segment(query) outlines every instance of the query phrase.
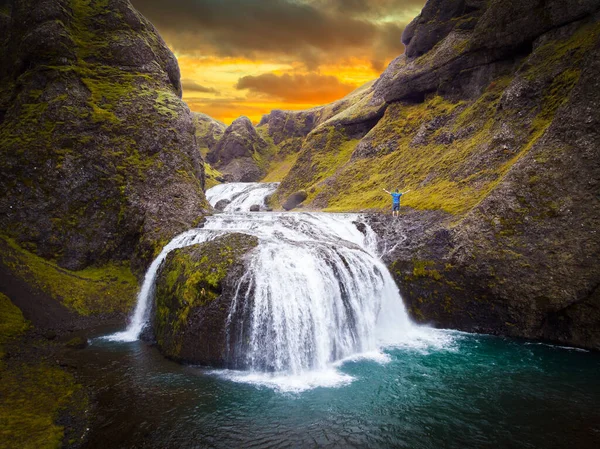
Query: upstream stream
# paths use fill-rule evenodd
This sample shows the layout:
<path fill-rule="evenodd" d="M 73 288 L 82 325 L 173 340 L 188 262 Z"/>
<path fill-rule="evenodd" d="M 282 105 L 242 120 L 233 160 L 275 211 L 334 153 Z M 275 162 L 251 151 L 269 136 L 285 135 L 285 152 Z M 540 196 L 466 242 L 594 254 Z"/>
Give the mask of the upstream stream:
<path fill-rule="evenodd" d="M 225 211 L 208 218 L 202 228 L 190 230 L 172 240 L 148 269 L 129 327 L 122 331 L 92 336 L 88 349 L 72 352 L 68 357 L 97 392 L 98 399 L 86 448 L 182 448 L 293 447 L 372 448 L 600 447 L 600 356 L 587 351 L 416 326 L 410 321 L 392 277 L 379 258 L 377 238 L 359 214 L 248 212 L 252 205 L 266 211 L 265 198 L 276 189 L 277 184 L 225 184 L 207 191 L 207 198 L 214 205 L 220 202 Z M 241 335 L 230 335 L 231 342 L 243 341 L 245 350 L 234 363 L 239 369 L 226 370 L 180 365 L 163 358 L 155 347 L 138 340 L 151 315 L 155 277 L 169 251 L 209 240 L 233 231 L 255 235 L 259 240 L 230 311 L 230 320 L 244 319 L 251 323 Z"/>

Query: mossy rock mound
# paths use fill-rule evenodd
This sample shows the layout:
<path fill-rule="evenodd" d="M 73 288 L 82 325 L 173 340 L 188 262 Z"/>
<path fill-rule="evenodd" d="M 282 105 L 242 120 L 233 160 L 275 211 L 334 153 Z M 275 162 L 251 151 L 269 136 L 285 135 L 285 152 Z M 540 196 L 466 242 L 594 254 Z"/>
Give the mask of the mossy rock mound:
<path fill-rule="evenodd" d="M 178 361 L 219 367 L 228 366 L 226 325 L 231 303 L 235 296 L 238 282 L 246 270 L 245 262 L 249 253 L 258 245 L 258 238 L 244 234 L 234 233 L 200 244 L 177 250 L 169 254 L 157 279 L 153 321 L 153 330 L 158 346 L 164 355 Z"/>

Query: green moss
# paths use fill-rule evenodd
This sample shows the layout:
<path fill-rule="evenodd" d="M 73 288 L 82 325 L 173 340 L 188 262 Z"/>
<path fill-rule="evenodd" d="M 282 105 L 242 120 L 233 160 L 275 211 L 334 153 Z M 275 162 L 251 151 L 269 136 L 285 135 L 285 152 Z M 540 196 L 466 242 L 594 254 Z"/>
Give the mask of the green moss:
<path fill-rule="evenodd" d="M 261 182 L 279 182 L 283 180 L 287 175 L 297 160 L 299 155 L 298 153 L 294 153 L 286 156 L 283 160 L 277 161 L 271 164 L 268 171 L 267 175 L 263 178 Z"/>
<path fill-rule="evenodd" d="M 20 335 L 28 329 L 29 325 L 28 321 L 24 318 L 22 313 L 19 308 L 12 304 L 11 300 L 4 294 L 0 293 L 0 344 L 9 339 Z"/>
<path fill-rule="evenodd" d="M 339 169 L 349 162 L 352 154 L 359 140 L 348 138 L 343 129 L 333 126 L 328 126 L 321 128 L 312 134 L 311 140 L 299 156 L 295 165 L 290 172 L 279 192 L 279 200 L 299 190 L 306 190 L 309 196 L 306 203 L 311 202 L 325 187 L 321 182 L 335 174 Z"/>
<path fill-rule="evenodd" d="M 173 92 L 166 91 L 158 91 L 154 107 L 156 111 L 160 114 L 172 119 L 177 117 L 178 113 L 177 107 L 179 103 L 179 98 L 174 95 Z"/>
<path fill-rule="evenodd" d="M 14 240 L 4 237 L 0 237 L 0 258 L 3 264 L 16 276 L 61 302 L 66 306 L 80 314 L 85 315 L 116 312 L 128 312 L 133 306 L 138 288 L 137 280 L 133 275 L 128 265 L 108 264 L 101 267 L 89 267 L 84 270 L 75 272 L 60 268 L 55 264 L 25 250 L 19 247 Z"/>
<path fill-rule="evenodd" d="M 14 305 L 6 295 L 0 293 L 0 370 L 2 367 L 4 354 L 3 347 L 4 343 L 14 338 L 19 336 L 27 330 L 30 326 L 29 322 L 24 318 L 20 309 Z"/>
<path fill-rule="evenodd" d="M 76 384 L 73 376 L 57 367 L 53 367 L 43 363 L 23 363 L 9 359 L 7 364 L 4 360 L 3 346 L 17 338 L 30 328 L 30 324 L 23 316 L 20 310 L 14 306 L 8 297 L 0 293 L 0 398 L 0 447 L 6 448 L 40 449 L 61 447 L 65 433 L 64 428 L 56 423 L 59 414 L 68 408 L 70 412 L 84 414 L 87 407 L 87 400 L 80 386 Z"/>
<path fill-rule="evenodd" d="M 30 365 L 26 364 L 18 364 L 2 372 L 2 381 L 0 387 L 0 447 L 7 448 L 38 449 L 52 449 L 61 447 L 65 432 L 63 427 L 56 423 L 59 413 L 66 408 L 75 408 L 83 413 L 87 405 L 87 401 L 82 394 L 81 387 L 77 385 L 72 375 L 58 368 L 43 364 Z M 73 404 L 76 399 L 79 404 Z"/>
<path fill-rule="evenodd" d="M 207 162 L 204 163 L 205 171 L 205 189 L 209 189 L 221 183 L 218 179 L 223 176 L 221 172 L 213 167 Z"/>
<path fill-rule="evenodd" d="M 157 282 L 156 299 L 155 326 L 158 343 L 169 355 L 176 356 L 180 351 L 180 339 L 178 335 L 188 325 L 187 318 L 194 308 L 201 307 L 218 298 L 222 291 L 222 283 L 232 267 L 240 262 L 247 252 L 258 244 L 258 240 L 254 237 L 242 234 L 230 234 L 215 240 L 176 251 L 174 251 L 168 258 Z"/>
<path fill-rule="evenodd" d="M 568 60 L 571 67 L 579 65 L 583 59 L 595 45 L 600 35 L 600 23 L 596 22 L 580 27 L 570 38 L 563 40 L 552 40 L 535 50 L 536 59 L 534 64 L 527 63 L 522 69 L 525 77 L 534 81 L 552 72 L 553 68 L 564 64 L 565 60 Z"/>
<path fill-rule="evenodd" d="M 413 278 L 427 277 L 438 281 L 442 279 L 442 275 L 435 269 L 431 267 L 435 267 L 435 262 L 431 261 L 416 260 L 412 262 L 414 266 L 413 271 Z"/>

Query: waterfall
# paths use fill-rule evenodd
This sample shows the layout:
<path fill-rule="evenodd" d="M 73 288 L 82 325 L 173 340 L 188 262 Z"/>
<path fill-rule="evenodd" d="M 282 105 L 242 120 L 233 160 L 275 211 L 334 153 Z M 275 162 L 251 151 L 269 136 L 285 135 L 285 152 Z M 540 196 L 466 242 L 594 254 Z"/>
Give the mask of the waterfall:
<path fill-rule="evenodd" d="M 191 230 L 177 236 L 168 244 L 163 249 L 150 266 L 145 275 L 142 286 L 137 296 L 137 303 L 129 324 L 126 330 L 106 337 L 107 340 L 116 341 L 130 342 L 138 340 L 143 329 L 149 320 L 150 309 L 149 304 L 153 297 L 156 277 L 163 262 L 169 253 L 176 249 L 185 247 L 204 242 L 221 233 L 199 233 L 194 230 Z"/>
<path fill-rule="evenodd" d="M 223 199 L 230 202 L 224 209 L 223 212 L 236 212 L 243 211 L 248 212 L 252 206 L 257 205 L 264 209 L 266 208 L 266 200 L 268 196 L 275 192 L 280 183 L 233 183 L 229 184 L 221 184 L 209 189 L 206 193 L 207 199 L 212 206 L 214 206 Z"/>
<path fill-rule="evenodd" d="M 335 362 L 358 353 L 377 351 L 384 336 L 380 331 L 390 331 L 385 321 L 391 319 L 395 325 L 397 337 L 408 330 L 410 325 L 393 280 L 384 265 L 375 257 L 357 245 L 341 241 L 334 245 L 328 241 L 308 241 L 302 242 L 280 238 L 263 241 L 252 256 L 249 270 L 243 283 L 246 287 L 239 290 L 230 310 L 229 331 L 235 330 L 234 323 L 241 323 L 237 334 L 229 335 L 229 339 L 235 346 L 232 355 L 234 366 L 255 371 L 284 372 L 295 375 L 309 371 L 324 370 Z M 311 216 L 317 223 L 328 217 Z"/>
<path fill-rule="evenodd" d="M 378 256 L 376 236 L 358 214 L 296 213 L 239 213 L 220 213 L 207 218 L 203 228 L 190 230 L 174 238 L 153 262 L 146 274 L 129 327 L 123 332 L 107 337 L 112 340 L 129 341 L 136 340 L 148 320 L 156 276 L 162 263 L 171 250 L 203 242 L 231 232 L 240 232 L 256 236 L 260 245 L 250 253 L 247 272 L 240 281 L 229 312 L 228 325 L 229 356 L 235 366 L 257 372 L 276 372 L 297 375 L 310 371 L 325 370 L 337 361 L 361 353 L 377 351 L 382 346 L 406 339 L 412 328 L 397 288 L 389 272 Z M 207 195 L 213 205 L 222 199 L 246 198 L 238 204 L 256 202 L 258 189 L 269 195 L 274 187 L 257 184 L 228 184 L 208 190 Z"/>

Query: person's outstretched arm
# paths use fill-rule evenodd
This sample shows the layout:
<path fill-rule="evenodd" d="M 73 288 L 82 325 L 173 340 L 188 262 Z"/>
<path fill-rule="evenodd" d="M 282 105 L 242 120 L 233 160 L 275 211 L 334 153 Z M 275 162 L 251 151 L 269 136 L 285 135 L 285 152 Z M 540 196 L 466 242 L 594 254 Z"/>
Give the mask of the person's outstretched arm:
<path fill-rule="evenodd" d="M 383 191 L 389 194 L 391 194 L 391 192 L 390 192 L 385 189 L 383 189 Z"/>
<path fill-rule="evenodd" d="M 403 195 L 408 193 L 412 190 L 408 190 L 404 192 L 403 191 Z"/>

